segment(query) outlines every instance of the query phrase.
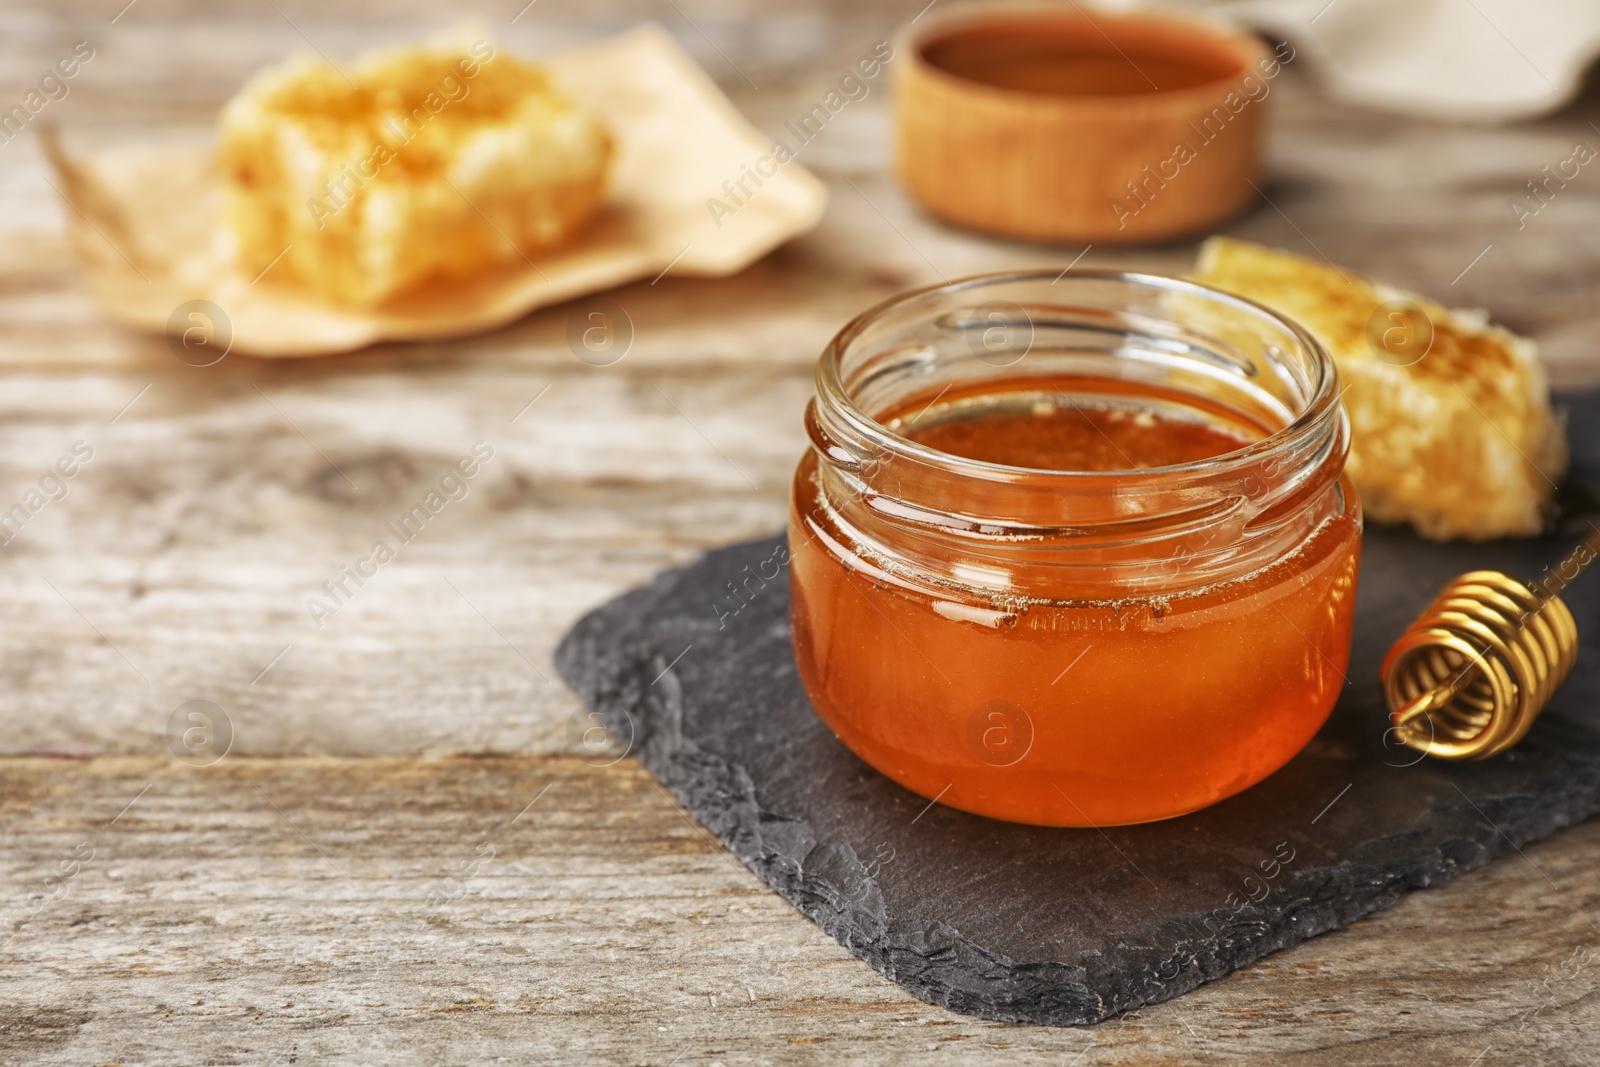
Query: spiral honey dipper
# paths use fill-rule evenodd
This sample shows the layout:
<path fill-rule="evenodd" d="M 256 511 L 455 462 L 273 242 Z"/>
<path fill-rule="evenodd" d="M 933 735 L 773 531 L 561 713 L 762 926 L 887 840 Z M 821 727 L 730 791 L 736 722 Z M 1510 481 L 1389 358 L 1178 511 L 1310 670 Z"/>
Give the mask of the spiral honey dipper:
<path fill-rule="evenodd" d="M 1451 582 L 1392 646 L 1380 670 L 1393 730 L 1407 747 L 1444 760 L 1481 759 L 1498 755 L 1518 743 L 1570 673 L 1577 657 L 1578 637 L 1572 614 L 1558 595 L 1600 554 L 1600 530 L 1596 530 L 1536 589 L 1497 571 L 1470 571 Z"/>

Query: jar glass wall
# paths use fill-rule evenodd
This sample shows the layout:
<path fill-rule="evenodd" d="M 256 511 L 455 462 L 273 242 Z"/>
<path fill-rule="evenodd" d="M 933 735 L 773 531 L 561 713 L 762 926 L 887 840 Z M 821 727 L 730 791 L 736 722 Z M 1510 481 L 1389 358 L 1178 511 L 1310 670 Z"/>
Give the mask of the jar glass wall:
<path fill-rule="evenodd" d="M 1171 278 L 1109 273 L 993 275 L 902 295 L 848 324 L 823 354 L 806 422 L 812 445 L 795 472 L 790 535 L 793 628 L 797 668 L 818 713 L 854 752 L 899 783 L 940 803 L 998 818 L 1049 825 L 1111 825 L 1173 817 L 1221 800 L 1268 776 L 1295 755 L 1325 721 L 1342 687 L 1348 657 L 1361 524 L 1358 501 L 1343 471 L 1349 435 L 1331 359 L 1302 328 L 1253 303 Z"/>

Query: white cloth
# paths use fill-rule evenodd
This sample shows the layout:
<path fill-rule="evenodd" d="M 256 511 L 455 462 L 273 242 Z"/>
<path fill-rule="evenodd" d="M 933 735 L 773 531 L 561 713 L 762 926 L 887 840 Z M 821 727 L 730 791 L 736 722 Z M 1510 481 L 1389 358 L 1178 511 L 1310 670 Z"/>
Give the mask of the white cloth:
<path fill-rule="evenodd" d="M 1154 5 L 1216 14 L 1292 42 L 1314 79 L 1329 96 L 1353 104 L 1458 122 L 1495 123 L 1538 116 L 1567 104 L 1579 90 L 1586 68 L 1600 53 L 1600 0 L 1150 0 Z M 1107 6 L 1136 6 L 1140 0 L 1127 0 Z"/>

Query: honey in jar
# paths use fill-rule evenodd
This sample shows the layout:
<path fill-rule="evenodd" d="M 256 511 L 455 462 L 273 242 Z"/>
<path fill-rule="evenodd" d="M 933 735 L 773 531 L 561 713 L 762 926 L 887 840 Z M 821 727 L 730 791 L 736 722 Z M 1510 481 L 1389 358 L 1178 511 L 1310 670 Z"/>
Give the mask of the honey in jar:
<path fill-rule="evenodd" d="M 1360 537 L 1359 504 L 1342 470 L 1349 439 L 1330 359 L 1302 329 L 1252 304 L 1168 278 L 1083 274 L 980 278 L 895 299 L 848 325 L 824 354 L 807 423 L 813 445 L 796 470 L 790 535 L 793 627 L 797 668 L 819 716 L 866 762 L 927 799 L 996 818 L 1047 825 L 1102 826 L 1168 818 L 1212 804 L 1261 780 L 1295 756 L 1324 722 L 1345 682 Z"/>

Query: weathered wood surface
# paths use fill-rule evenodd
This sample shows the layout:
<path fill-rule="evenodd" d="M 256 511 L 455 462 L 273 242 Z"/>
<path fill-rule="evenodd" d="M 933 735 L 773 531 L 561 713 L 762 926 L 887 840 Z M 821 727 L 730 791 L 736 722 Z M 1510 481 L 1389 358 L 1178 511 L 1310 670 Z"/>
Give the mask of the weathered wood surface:
<path fill-rule="evenodd" d="M 600 770 L 572 758 L 234 760 L 199 769 L 147 758 L 2 760 L 8 943 L 0 952 L 0 1057 L 38 1063 L 229 1063 L 467 1061 L 743 1064 L 782 1062 L 1048 1063 L 1415 1064 L 1592 1063 L 1600 1018 L 1600 967 L 1591 917 L 1600 912 L 1596 822 L 1336 933 L 1318 938 L 1179 999 L 1085 1031 L 978 1022 L 911 1000 L 795 913 L 698 829 L 631 760 Z M 74 857 L 86 857 L 62 883 L 44 881 Z M 22 924 L 30 892 L 52 897 Z"/>
<path fill-rule="evenodd" d="M 700 836 L 627 762 L 602 774 L 562 758 L 421 762 L 403 758 L 463 753 L 544 757 L 564 751 L 575 698 L 552 678 L 549 651 L 577 614 L 701 549 L 779 526 L 815 354 L 845 319 L 900 288 L 984 270 L 1067 264 L 1083 250 L 991 241 L 934 224 L 909 206 L 885 171 L 886 93 L 881 82 L 800 152 L 834 193 L 823 227 L 732 280 L 641 283 L 612 294 L 637 328 L 629 355 L 608 368 L 584 365 L 565 346 L 566 306 L 482 338 L 291 364 L 232 358 L 200 370 L 99 318 L 76 270 L 34 130 L 0 147 L 0 511 L 10 508 L 80 439 L 94 456 L 0 553 L 0 754 L 117 755 L 97 762 L 20 759 L 3 764 L 0 889 L 20 900 L 82 840 L 97 848 L 65 899 L 17 929 L 0 956 L 0 1054 L 18 1059 L 258 1062 L 322 1059 L 598 1058 L 618 1062 L 962 1059 L 982 1047 L 1030 1060 L 1359 1062 L 1580 1062 L 1600 1031 L 1590 956 L 1597 889 L 1593 825 L 1528 852 L 1549 880 L 1517 858 L 1140 1017 L 1082 1034 L 987 1026 L 916 1004 L 840 950 Z M 657 18 L 773 136 L 926 0 L 866 4 L 818 0 L 766 10 L 712 0 L 425 4 L 17 0 L 0 11 L 0 104 L 8 108 L 77 39 L 97 50 L 48 117 L 79 143 L 201 132 L 250 70 L 311 42 L 334 57 L 415 37 L 472 14 L 514 48 L 534 53 Z M 1600 180 L 1589 166 L 1519 231 L 1507 202 L 1581 140 L 1600 146 L 1597 95 L 1541 123 L 1491 130 L 1436 126 L 1336 108 L 1314 96 L 1293 64 L 1275 85 L 1269 196 L 1229 231 L 1314 254 L 1494 315 L 1539 339 L 1559 380 L 1599 383 Z M 319 630 L 304 606 L 478 439 L 496 449 L 465 500 L 451 505 Z M 422 892 L 550 779 L 558 780 L 466 899 L 415 920 Z M 165 756 L 168 717 L 187 699 L 216 701 L 236 731 L 232 756 L 201 772 Z M 1089 251 L 1082 264 L 1182 271 L 1192 245 Z M 308 755 L 391 758 L 367 763 L 245 760 Z M 150 780 L 153 788 L 116 824 L 106 822 Z"/>
<path fill-rule="evenodd" d="M 4 752 L 151 752 L 178 703 L 210 698 L 234 718 L 241 754 L 559 751 L 569 699 L 543 677 L 555 639 L 582 610 L 703 548 L 780 526 L 814 359 L 828 336 L 854 313 L 903 287 L 1005 266 L 1064 266 L 1083 250 L 992 241 L 940 226 L 915 212 L 885 172 L 886 86 L 880 83 L 800 152 L 831 184 L 834 198 L 822 229 L 731 280 L 641 283 L 612 294 L 636 326 L 632 351 L 612 367 L 580 363 L 564 341 L 570 307 L 552 308 L 488 337 L 292 364 L 231 358 L 204 370 L 178 363 L 161 339 L 131 335 L 98 317 L 62 237 L 65 216 L 30 130 L 0 150 L 0 512 L 10 508 L 76 440 L 95 451 L 62 500 L 48 504 L 3 551 Z M 1600 312 L 1590 298 L 1600 273 L 1600 178 L 1585 172 L 1518 233 L 1505 200 L 1588 131 L 1583 109 L 1533 126 L 1484 131 L 1431 126 L 1332 108 L 1296 82 L 1292 65 L 1276 84 L 1271 199 L 1236 222 L 1235 232 L 1313 253 L 1467 304 L 1486 303 L 1506 322 L 1539 336 L 1564 378 L 1600 380 Z M 97 54 L 45 114 L 81 144 L 147 134 L 154 127 L 196 132 L 252 67 L 311 41 L 334 56 L 419 34 L 447 18 L 423 4 L 375 18 L 339 5 L 167 7 L 141 0 L 113 26 L 98 5 L 9 9 L 4 39 L 9 100 L 74 39 L 93 39 Z M 765 18 L 712 7 L 675 12 L 615 3 L 599 8 L 533 6 L 513 27 L 503 12 L 479 8 L 488 27 L 529 51 L 612 30 L 645 13 L 660 17 L 774 136 L 916 6 L 811 5 Z M 481 438 L 497 450 L 467 499 L 450 507 L 319 631 L 305 605 L 383 535 L 383 523 L 416 504 L 446 466 Z M 1082 263 L 1182 271 L 1193 254 L 1185 244 L 1150 250 L 1090 250 Z M 1495 246 L 1452 286 L 1486 243 Z"/>

